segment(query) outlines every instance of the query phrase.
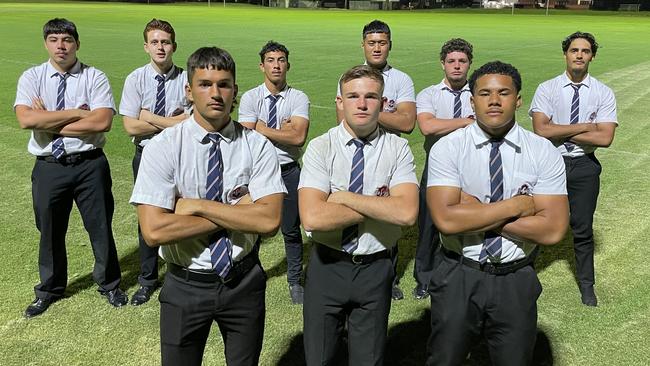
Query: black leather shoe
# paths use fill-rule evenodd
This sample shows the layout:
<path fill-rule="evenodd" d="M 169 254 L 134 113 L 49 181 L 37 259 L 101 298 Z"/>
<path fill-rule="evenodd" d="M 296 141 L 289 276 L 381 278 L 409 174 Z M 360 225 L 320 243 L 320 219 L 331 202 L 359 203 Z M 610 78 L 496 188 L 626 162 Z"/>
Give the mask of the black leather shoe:
<path fill-rule="evenodd" d="M 391 295 L 392 299 L 395 300 L 402 300 L 404 297 L 402 290 L 396 285 L 395 284 L 392 288 Z"/>
<path fill-rule="evenodd" d="M 429 295 L 428 291 L 428 287 L 426 285 L 418 284 L 417 285 L 413 291 L 413 295 L 415 299 L 420 300 L 427 298 Z"/>
<path fill-rule="evenodd" d="M 120 307 L 126 305 L 128 302 L 128 297 L 126 293 L 118 288 L 102 293 L 102 295 L 106 297 L 109 303 L 110 304 L 115 307 Z"/>
<path fill-rule="evenodd" d="M 49 299 L 43 299 L 37 297 L 26 309 L 24 313 L 25 318 L 31 318 L 39 315 L 46 311 L 49 307 L 55 300 Z"/>
<path fill-rule="evenodd" d="M 593 285 L 588 285 L 590 286 L 580 286 L 581 298 L 582 303 L 587 306 L 596 307 L 597 305 L 597 298 L 594 291 Z"/>
<path fill-rule="evenodd" d="M 140 286 L 140 288 L 132 295 L 131 300 L 131 305 L 136 306 L 142 305 L 150 300 L 151 296 L 155 290 L 157 286 Z"/>
<path fill-rule="evenodd" d="M 298 284 L 292 284 L 294 285 L 289 285 L 289 290 L 292 304 L 296 305 L 301 304 L 303 304 L 304 296 L 304 289 L 302 285 Z"/>

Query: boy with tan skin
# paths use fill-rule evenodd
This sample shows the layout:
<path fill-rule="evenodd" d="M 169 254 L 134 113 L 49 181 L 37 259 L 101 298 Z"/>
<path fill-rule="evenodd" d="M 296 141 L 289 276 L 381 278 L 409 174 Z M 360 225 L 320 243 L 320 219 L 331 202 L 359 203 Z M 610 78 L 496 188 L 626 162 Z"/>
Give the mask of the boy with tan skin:
<path fill-rule="evenodd" d="M 363 27 L 362 34 L 362 42 L 361 46 L 364 52 L 365 64 L 381 72 L 384 79 L 384 88 L 383 95 L 384 103 L 383 108 L 379 115 L 379 124 L 388 131 L 396 134 L 405 133 L 410 134 L 415 127 L 416 113 L 415 93 L 412 79 L 405 73 L 389 65 L 387 59 L 392 48 L 391 31 L 387 23 L 378 20 L 374 20 Z M 394 300 L 401 300 L 405 296 L 399 286 L 399 276 L 395 276 L 391 295 Z M 393 252 L 393 264 L 397 271 L 398 253 L 397 247 Z M 337 108 L 337 122 L 341 121 L 344 117 L 341 111 Z M 336 95 L 341 96 L 340 84 Z"/>
<path fill-rule="evenodd" d="M 188 119 L 163 131 L 146 146 L 131 200 L 136 205 L 143 235 L 147 243 L 153 247 L 161 246 L 161 254 L 169 267 L 159 298 L 161 304 L 160 319 L 162 365 L 201 365 L 204 349 L 213 321 L 217 322 L 224 341 L 227 365 L 258 365 L 262 345 L 265 311 L 266 278 L 258 257 L 259 235 L 272 235 L 278 230 L 283 197 L 286 191 L 282 182 L 278 160 L 272 145 L 266 138 L 232 120 L 230 115 L 237 92 L 234 60 L 226 51 L 215 47 L 205 47 L 197 50 L 189 57 L 187 66 L 189 83 L 186 90 L 195 112 Z"/>
<path fill-rule="evenodd" d="M 595 292 L 593 218 L 599 193 L 601 166 L 594 153 L 598 147 L 607 147 L 612 143 L 617 125 L 616 100 L 611 89 L 588 74 L 589 65 L 596 56 L 598 44 L 591 33 L 575 32 L 567 37 L 561 44 L 566 64 L 566 70 L 560 75 L 541 84 L 536 91 L 529 112 L 531 116 L 535 133 L 552 141 L 563 156 L 566 167 L 568 193 L 571 211 L 571 227 L 573 234 L 577 277 L 582 303 L 588 306 L 597 306 L 597 298 Z"/>
<path fill-rule="evenodd" d="M 102 150 L 105 142 L 104 132 L 110 130 L 114 111 L 114 103 L 108 79 L 104 73 L 79 61 L 76 55 L 80 45 L 78 33 L 75 24 L 65 19 L 56 18 L 47 22 L 42 29 L 49 60 L 24 72 L 19 80 L 14 108 L 20 127 L 32 131 L 28 147 L 29 152 L 37 157 L 32 174 L 32 192 L 36 225 L 40 232 L 39 259 L 40 284 L 34 287 L 36 298 L 27 308 L 24 315 L 28 318 L 36 316 L 47 310 L 51 303 L 63 297 L 67 282 L 67 263 L 65 240 L 72 203 L 76 203 L 89 236 L 95 258 L 93 277 L 99 286 L 100 293 L 105 296 L 110 304 L 116 307 L 126 305 L 128 297 L 118 286 L 121 279 L 120 269 L 112 229 L 112 220 L 114 204 L 111 188 L 112 184 L 108 162 Z"/>
<path fill-rule="evenodd" d="M 135 152 L 132 164 L 134 179 L 136 180 L 143 149 L 150 139 L 165 128 L 175 125 L 189 116 L 184 113 L 185 101 L 185 86 L 187 82 L 187 76 L 185 70 L 173 64 L 173 55 L 176 51 L 175 32 L 171 24 L 163 20 L 153 19 L 144 27 L 144 50 L 150 57 L 150 63 L 135 70 L 126 77 L 121 99 L 119 111 L 122 116 L 125 130 L 133 139 L 135 146 Z M 137 306 L 147 302 L 158 285 L 158 248 L 147 247 L 138 224 L 138 235 L 140 262 L 139 288 L 131 297 L 131 304 Z"/>
<path fill-rule="evenodd" d="M 417 215 L 417 182 L 412 154 L 406 140 L 388 132 L 377 123 L 382 106 L 383 78 L 379 70 L 363 65 L 354 68 L 345 73 L 340 80 L 342 95 L 337 98 L 337 108 L 344 117 L 340 124 L 310 142 L 305 153 L 299 188 L 299 201 L 301 221 L 314 242 L 306 277 L 304 312 L 304 340 L 307 365 L 331 365 L 334 361 L 343 328 L 347 324 L 349 365 L 382 365 L 391 300 L 392 281 L 395 276 L 391 256 L 401 234 L 401 227 L 412 225 Z"/>
<path fill-rule="evenodd" d="M 469 83 L 477 122 L 443 137 L 432 147 L 429 157 L 427 201 L 434 223 L 441 233 L 441 253 L 435 257 L 437 263 L 431 277 L 429 288 L 431 299 L 431 334 L 427 347 L 427 365 L 460 365 L 465 360 L 470 346 L 482 334 L 487 342 L 492 364 L 519 366 L 531 364 L 537 329 L 537 314 L 536 301 L 542 289 L 532 265 L 539 245 L 552 245 L 563 239 L 568 223 L 568 206 L 564 168 L 561 156 L 548 141 L 520 127 L 515 120 L 515 111 L 521 104 L 521 78 L 517 70 L 511 65 L 496 61 L 481 66 L 470 76 Z"/>
<path fill-rule="evenodd" d="M 442 81 L 423 90 L 417 95 L 417 121 L 420 130 L 425 137 L 424 148 L 427 156 L 433 144 L 443 136 L 474 122 L 474 112 L 470 103 L 470 97 L 471 93 L 467 84 L 467 79 L 473 56 L 473 48 L 471 44 L 463 39 L 455 38 L 444 43 L 440 51 L 440 63 L 445 76 Z M 418 217 L 418 242 L 416 250 L 414 268 L 414 277 L 417 283 L 412 293 L 416 299 L 425 299 L 428 295 L 427 289 L 430 275 L 433 269 L 434 256 L 439 245 L 439 234 L 433 223 L 426 205 L 426 197 L 428 169 L 426 161 L 420 184 L 420 207 Z"/>
<path fill-rule="evenodd" d="M 244 126 L 257 131 L 272 141 L 275 146 L 281 168 L 283 181 L 288 192 L 284 199 L 281 229 L 284 239 L 287 262 L 287 277 L 290 297 L 293 304 L 303 304 L 304 289 L 301 284 L 303 245 L 298 208 L 298 199 L 297 188 L 300 176 L 299 161 L 309 128 L 309 100 L 304 92 L 287 85 L 287 73 L 290 67 L 289 58 L 289 50 L 283 45 L 270 40 L 260 51 L 260 69 L 264 75 L 264 83 L 243 94 L 239 107 L 239 122 Z"/>

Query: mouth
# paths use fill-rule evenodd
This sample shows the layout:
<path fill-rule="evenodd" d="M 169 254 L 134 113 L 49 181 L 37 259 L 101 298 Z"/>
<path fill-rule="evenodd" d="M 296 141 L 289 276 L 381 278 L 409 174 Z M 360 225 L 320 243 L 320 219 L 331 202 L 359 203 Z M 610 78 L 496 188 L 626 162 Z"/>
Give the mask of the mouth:
<path fill-rule="evenodd" d="M 486 114 L 489 116 L 494 117 L 499 116 L 504 113 L 500 110 L 488 110 Z"/>
<path fill-rule="evenodd" d="M 216 102 L 214 103 L 209 103 L 208 106 L 209 108 L 217 110 L 223 110 L 224 106 L 222 103 L 218 103 Z"/>

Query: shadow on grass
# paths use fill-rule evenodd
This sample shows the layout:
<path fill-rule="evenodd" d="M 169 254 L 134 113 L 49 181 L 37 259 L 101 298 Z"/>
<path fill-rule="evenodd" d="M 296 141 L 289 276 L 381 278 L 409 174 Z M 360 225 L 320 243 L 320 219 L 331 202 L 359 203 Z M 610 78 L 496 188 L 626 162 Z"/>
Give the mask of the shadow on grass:
<path fill-rule="evenodd" d="M 430 331 L 430 310 L 426 309 L 418 319 L 394 325 L 389 329 L 384 364 L 389 365 L 409 366 L 414 365 L 424 365 L 426 360 L 426 346 Z M 291 341 L 284 355 L 276 362 L 275 366 L 302 366 L 306 364 L 303 343 L 303 334 L 298 334 Z M 534 349 L 532 366 L 552 366 L 554 357 L 550 341 L 543 330 L 538 328 L 536 343 Z M 461 366 L 491 366 L 487 343 L 481 338 L 471 350 L 468 358 Z M 348 366 L 347 357 L 347 349 L 343 343 L 339 348 L 339 352 L 335 364 L 341 366 Z"/>
<path fill-rule="evenodd" d="M 140 272 L 139 253 L 137 248 L 128 253 L 124 256 L 120 257 L 119 261 L 121 270 L 121 277 L 120 288 L 126 290 L 137 283 L 137 278 Z M 71 297 L 84 290 L 92 287 L 96 285 L 91 272 L 83 276 L 75 278 L 74 280 L 68 283 L 64 297 Z"/>

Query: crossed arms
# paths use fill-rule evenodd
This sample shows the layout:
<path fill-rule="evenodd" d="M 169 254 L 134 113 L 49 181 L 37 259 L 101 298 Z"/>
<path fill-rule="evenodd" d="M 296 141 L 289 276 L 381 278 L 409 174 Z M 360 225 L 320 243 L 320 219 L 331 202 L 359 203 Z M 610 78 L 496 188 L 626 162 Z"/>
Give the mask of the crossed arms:
<path fill-rule="evenodd" d="M 211 200 L 183 198 L 177 199 L 174 211 L 151 205 L 141 204 L 136 207 L 143 236 L 149 246 L 156 247 L 161 245 L 172 244 L 177 241 L 208 234 L 223 229 L 266 235 L 273 235 L 278 229 L 280 222 L 282 203 L 284 196 L 281 192 L 265 196 L 252 203 L 248 195 L 242 198 L 236 205 L 232 205 Z"/>
<path fill-rule="evenodd" d="M 581 123 L 565 125 L 555 124 L 544 112 L 532 112 L 532 118 L 533 128 L 535 133 L 550 140 L 568 141 L 583 145 L 590 145 L 598 147 L 609 147 L 612 143 L 617 125 L 615 122 Z"/>
<path fill-rule="evenodd" d="M 244 126 L 250 129 L 255 130 L 274 142 L 284 145 L 291 146 L 295 146 L 299 147 L 303 146 L 306 140 L 309 128 L 309 120 L 303 117 L 295 116 L 291 116 L 290 118 L 282 121 L 281 120 L 280 129 L 271 128 L 267 127 L 266 122 L 262 120 L 258 120 L 257 122 L 239 122 Z"/>
<path fill-rule="evenodd" d="M 436 227 L 444 234 L 449 235 L 472 232 L 484 232 L 490 230 L 495 231 L 506 237 L 518 240 L 528 241 L 543 245 L 554 245 L 563 238 L 568 226 L 568 200 L 566 195 L 536 195 L 532 196 L 520 195 L 493 203 L 482 203 L 472 196 L 462 191 L 459 187 L 443 186 L 432 186 L 427 189 L 427 204 Z"/>
<path fill-rule="evenodd" d="M 299 188 L 299 209 L 301 221 L 306 231 L 331 231 L 341 229 L 351 225 L 360 223 L 369 218 L 401 226 L 414 225 L 418 210 L 418 186 L 413 183 L 402 183 L 391 188 L 390 196 L 382 197 L 363 195 L 345 191 L 334 192 L 329 194 L 318 189 L 312 188 Z"/>
<path fill-rule="evenodd" d="M 41 97 L 33 97 L 31 106 L 23 105 L 17 105 L 15 110 L 18 121 L 21 128 L 35 130 L 51 132 L 65 136 L 78 136 L 109 131 L 112 123 L 113 111 L 111 108 L 98 108 L 90 111 L 85 104 L 79 108 L 56 111 L 47 111 Z"/>
<path fill-rule="evenodd" d="M 188 114 L 182 113 L 176 116 L 169 117 L 159 116 L 146 109 L 141 109 L 138 118 L 123 116 L 123 123 L 126 133 L 133 137 L 148 135 L 159 132 L 168 127 L 170 127 L 188 118 Z"/>

